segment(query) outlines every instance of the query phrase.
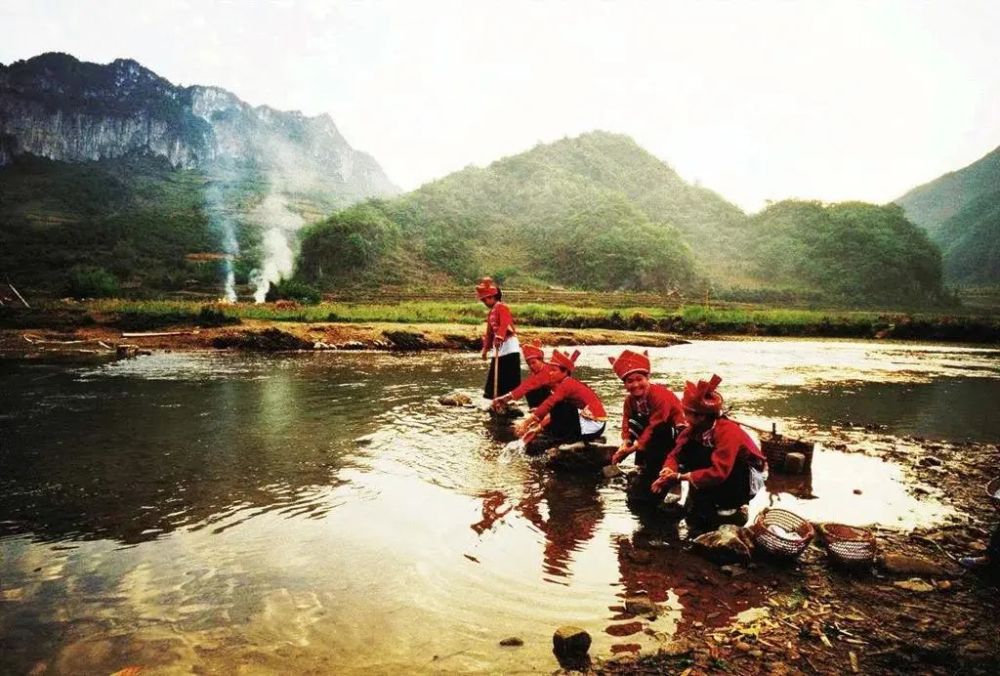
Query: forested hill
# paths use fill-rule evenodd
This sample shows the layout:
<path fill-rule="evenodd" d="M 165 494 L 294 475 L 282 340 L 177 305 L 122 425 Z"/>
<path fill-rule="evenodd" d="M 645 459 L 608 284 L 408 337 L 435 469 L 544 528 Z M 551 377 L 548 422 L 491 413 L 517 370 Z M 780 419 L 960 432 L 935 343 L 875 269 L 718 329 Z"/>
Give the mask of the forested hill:
<path fill-rule="evenodd" d="M 787 201 L 752 218 L 712 191 L 685 183 L 672 169 L 624 136 L 601 131 L 536 147 L 483 168 L 470 167 L 391 200 L 372 200 L 345 210 L 305 231 L 297 271 L 298 279 L 327 289 L 367 279 L 370 283 L 442 279 L 465 282 L 485 273 L 520 285 L 545 284 L 597 289 L 673 289 L 699 294 L 709 285 L 717 291 L 756 298 L 796 296 L 849 302 L 930 301 L 940 297 L 940 255 L 923 234 L 904 218 L 900 208 L 858 204 L 825 206 Z M 892 285 L 872 283 L 892 279 Z"/>
<path fill-rule="evenodd" d="M 909 219 L 924 228 L 943 251 L 946 280 L 953 283 L 975 285 L 1000 285 L 1000 147 L 976 162 L 958 171 L 946 174 L 927 184 L 918 187 L 894 201 L 904 208 Z"/>

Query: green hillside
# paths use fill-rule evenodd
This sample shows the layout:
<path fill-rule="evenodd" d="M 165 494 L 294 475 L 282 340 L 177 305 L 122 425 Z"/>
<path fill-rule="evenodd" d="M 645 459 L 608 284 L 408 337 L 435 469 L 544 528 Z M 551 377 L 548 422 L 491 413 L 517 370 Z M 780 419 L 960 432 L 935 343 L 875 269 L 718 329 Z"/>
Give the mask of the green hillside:
<path fill-rule="evenodd" d="M 544 284 L 590 289 L 671 290 L 697 294 L 710 284 L 716 293 L 777 298 L 792 297 L 853 303 L 938 301 L 941 297 L 941 254 L 898 208 L 852 203 L 824 206 L 816 203 L 782 202 L 751 218 L 713 192 L 686 184 L 676 173 L 625 136 L 598 132 L 541 146 L 482 168 L 470 167 L 391 200 L 372 201 L 347 209 L 305 231 L 297 273 L 301 280 L 330 290 L 347 284 L 433 277 L 466 283 L 485 273 L 519 285 Z"/>
<path fill-rule="evenodd" d="M 942 295 L 942 268 L 940 252 L 923 231 L 907 220 L 901 207 L 894 205 L 879 206 L 857 202 L 824 205 L 820 203 L 789 200 L 773 204 L 753 218 L 753 234 L 748 252 L 759 277 L 780 284 L 793 285 L 797 283 L 824 290 L 826 296 L 851 301 L 878 300 L 883 302 L 910 303 L 937 298 Z"/>
<path fill-rule="evenodd" d="M 909 219 L 927 230 L 932 240 L 942 248 L 946 280 L 951 283 L 967 285 L 1000 285 L 1000 147 L 976 162 L 958 171 L 949 173 L 931 182 L 913 189 L 895 202 L 903 207 Z"/>
<path fill-rule="evenodd" d="M 220 289 L 223 223 L 231 223 L 241 254 L 235 261 L 237 283 L 243 283 L 260 261 L 260 225 L 252 217 L 253 211 L 269 192 L 268 180 L 251 166 L 217 166 L 210 176 L 200 170 L 174 170 L 165 158 L 143 155 L 84 163 L 65 163 L 24 155 L 0 170 L 0 272 L 20 286 L 44 293 L 68 293 L 70 280 L 77 271 L 99 268 L 111 274 L 122 290 L 135 295 L 188 289 L 209 290 Z M 289 195 L 289 209 L 312 221 L 344 204 L 330 195 Z"/>

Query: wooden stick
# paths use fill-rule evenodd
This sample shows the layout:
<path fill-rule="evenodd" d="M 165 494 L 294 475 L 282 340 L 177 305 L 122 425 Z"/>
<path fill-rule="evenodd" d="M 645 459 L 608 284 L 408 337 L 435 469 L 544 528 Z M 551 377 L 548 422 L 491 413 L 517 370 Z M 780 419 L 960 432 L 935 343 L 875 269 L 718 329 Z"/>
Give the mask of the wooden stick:
<path fill-rule="evenodd" d="M 494 359 L 493 372 L 494 370 L 493 397 L 494 401 L 498 396 L 499 359 L 499 347 L 494 342 Z"/>
<path fill-rule="evenodd" d="M 7 283 L 9 287 L 20 300 L 24 305 L 26 307 L 30 309 L 31 306 L 28 303 L 21 295 L 9 280 Z"/>

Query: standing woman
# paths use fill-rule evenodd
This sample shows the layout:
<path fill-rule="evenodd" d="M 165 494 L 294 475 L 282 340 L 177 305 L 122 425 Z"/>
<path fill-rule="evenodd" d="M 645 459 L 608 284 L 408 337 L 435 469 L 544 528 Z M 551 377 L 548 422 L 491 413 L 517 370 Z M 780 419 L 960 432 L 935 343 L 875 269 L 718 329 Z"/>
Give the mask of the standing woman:
<path fill-rule="evenodd" d="M 481 358 L 485 361 L 489 356 L 490 364 L 484 389 L 483 396 L 491 400 L 508 393 L 520 384 L 520 348 L 510 310 L 502 301 L 502 292 L 490 277 L 484 277 L 476 288 L 477 296 L 490 311 L 487 318 L 485 334 L 483 338 Z"/>

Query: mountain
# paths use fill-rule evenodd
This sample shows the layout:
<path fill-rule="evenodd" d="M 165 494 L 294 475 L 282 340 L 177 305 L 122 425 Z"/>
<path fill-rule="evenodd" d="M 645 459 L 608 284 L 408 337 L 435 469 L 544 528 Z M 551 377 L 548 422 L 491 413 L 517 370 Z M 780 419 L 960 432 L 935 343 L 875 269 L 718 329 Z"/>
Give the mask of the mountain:
<path fill-rule="evenodd" d="M 963 285 L 1000 285 L 1000 146 L 981 159 L 962 169 L 944 175 L 912 190 L 894 201 L 904 208 L 908 218 L 925 229 L 933 241 L 941 247 L 943 253 L 945 277 L 948 282 Z"/>
<path fill-rule="evenodd" d="M 119 59 L 105 65 L 83 62 L 67 54 L 50 53 L 0 67 L 0 270 L 44 290 L 59 291 L 74 265 L 112 269 L 124 286 L 165 290 L 225 283 L 230 296 L 236 283 L 253 283 L 259 287 L 290 273 L 297 228 L 362 199 L 399 193 L 372 156 L 351 148 L 328 115 L 312 117 L 262 106 L 253 107 L 222 88 L 200 86 L 178 87 L 131 59 Z"/>
<path fill-rule="evenodd" d="M 81 162 L 115 158 L 138 152 L 164 157 L 176 168 L 203 168 L 219 162 L 247 162 L 287 175 L 288 181 L 323 190 L 327 190 L 349 199 L 398 193 L 372 156 L 352 149 L 327 114 L 311 118 L 296 112 L 283 112 L 264 106 L 252 107 L 222 88 L 198 86 L 177 87 L 131 59 L 119 59 L 105 65 L 82 62 L 67 54 L 50 53 L 6 66 L 0 64 L 0 167 L 22 153 L 68 162 Z"/>
<path fill-rule="evenodd" d="M 800 298 L 869 303 L 935 301 L 940 295 L 940 254 L 921 231 L 907 221 L 898 207 L 851 204 L 825 206 L 787 201 L 752 218 L 712 191 L 686 183 L 671 168 L 624 135 L 593 132 L 536 147 L 522 154 L 501 159 L 484 168 L 469 167 L 399 197 L 357 204 L 304 231 L 297 276 L 305 282 L 330 289 L 368 279 L 374 284 L 420 277 L 465 283 L 485 273 L 520 285 L 544 284 L 596 289 L 630 289 L 683 290 L 700 295 L 709 285 L 716 296 L 753 300 Z"/>

